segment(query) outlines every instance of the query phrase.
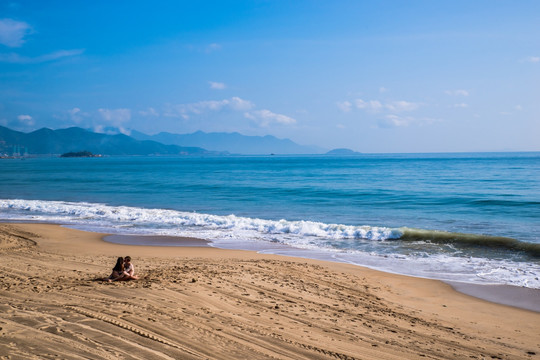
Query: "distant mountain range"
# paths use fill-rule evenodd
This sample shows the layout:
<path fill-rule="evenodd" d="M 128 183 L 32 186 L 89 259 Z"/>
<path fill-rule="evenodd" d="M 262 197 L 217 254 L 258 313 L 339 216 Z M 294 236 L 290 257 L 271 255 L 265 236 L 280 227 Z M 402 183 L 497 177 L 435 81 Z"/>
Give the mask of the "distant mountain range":
<path fill-rule="evenodd" d="M 288 139 L 280 139 L 270 135 L 264 136 L 247 136 L 236 132 L 230 133 L 207 133 L 199 131 L 189 134 L 175 134 L 166 132 L 162 132 L 155 135 L 147 135 L 137 131 L 132 131 L 131 136 L 136 139 L 141 140 L 151 140 L 160 142 L 164 144 L 172 144 L 176 145 L 201 147 L 209 150 L 218 151 L 224 151 L 235 154 L 257 155 L 272 154 L 320 154 L 326 152 L 321 147 L 300 145 Z"/>
<path fill-rule="evenodd" d="M 110 135 L 96 133 L 77 127 L 55 130 L 44 128 L 28 133 L 19 132 L 0 126 L 0 154 L 12 155 L 17 154 L 60 154 L 71 152 L 89 151 L 95 154 L 114 155 L 211 155 L 220 153 L 206 150 L 199 147 L 186 147 L 175 145 L 165 145 L 155 141 L 141 141 L 122 134 Z"/>
<path fill-rule="evenodd" d="M 273 136 L 247 136 L 236 133 L 207 133 L 200 131 L 190 134 L 175 134 L 163 132 L 156 135 L 148 135 L 135 131 L 129 136 L 122 134 L 113 135 L 98 133 L 76 127 L 54 130 L 44 128 L 28 133 L 24 133 L 0 126 L 0 155 L 25 154 L 61 154 L 69 152 L 75 152 L 88 151 L 95 154 L 112 155 L 211 155 L 242 154 L 250 155 L 261 154 L 320 154 L 326 152 L 320 147 L 299 145 L 288 139 L 279 139 Z"/>

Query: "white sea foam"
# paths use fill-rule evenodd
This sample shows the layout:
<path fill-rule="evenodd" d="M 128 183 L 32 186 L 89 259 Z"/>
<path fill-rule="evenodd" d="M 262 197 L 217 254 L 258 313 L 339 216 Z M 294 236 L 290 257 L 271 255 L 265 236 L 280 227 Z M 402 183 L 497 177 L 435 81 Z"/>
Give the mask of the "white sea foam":
<path fill-rule="evenodd" d="M 19 220 L 61 221 L 91 226 L 117 228 L 131 225 L 133 233 L 150 232 L 158 230 L 162 233 L 166 232 L 170 235 L 183 235 L 187 232 L 204 232 L 213 239 L 233 235 L 243 235 L 275 241 L 276 237 L 270 237 L 267 235 L 293 235 L 307 237 L 338 239 L 362 239 L 379 241 L 399 238 L 401 234 L 400 230 L 381 227 L 359 226 L 353 226 L 306 221 L 269 220 L 254 218 L 241 217 L 233 215 L 222 216 L 161 209 L 149 209 L 121 206 L 111 206 L 102 204 L 53 201 L 25 200 L 0 200 L 0 209 L 11 211 L 4 214 L 8 219 Z"/>
<path fill-rule="evenodd" d="M 384 271 L 426 278 L 432 278 L 441 280 L 483 284 L 501 284 L 540 289 L 540 267 L 538 263 L 514 262 L 510 260 L 498 259 L 489 259 L 477 257 L 457 257 L 446 254 L 433 254 L 428 257 L 421 257 L 413 255 L 371 253 L 367 254 L 336 254 L 335 259 Z"/>

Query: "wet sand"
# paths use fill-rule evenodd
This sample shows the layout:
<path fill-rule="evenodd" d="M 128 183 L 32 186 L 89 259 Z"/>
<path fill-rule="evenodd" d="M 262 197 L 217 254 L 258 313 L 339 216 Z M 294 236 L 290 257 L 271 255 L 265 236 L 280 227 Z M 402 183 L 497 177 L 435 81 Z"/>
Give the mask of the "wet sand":
<path fill-rule="evenodd" d="M 534 311 L 540 313 L 540 290 L 536 289 L 524 288 L 506 285 L 481 285 L 453 282 L 448 283 L 456 290 L 465 294 L 500 304 L 508 305 Z"/>
<path fill-rule="evenodd" d="M 148 235 L 110 235 L 103 237 L 103 240 L 109 242 L 118 244 L 131 245 L 159 246 L 190 247 L 206 247 L 211 242 L 203 239 L 188 237 L 176 237 L 170 236 Z"/>
<path fill-rule="evenodd" d="M 458 292 L 449 285 L 438 281 L 388 274 L 352 265 L 255 253 L 250 251 L 222 250 L 206 246 L 174 247 L 117 244 L 101 240 L 104 235 L 67 229 L 56 225 L 32 224 L 0 224 L 0 357 L 14 359 L 68 358 L 125 359 L 415 359 L 423 358 L 442 359 L 540 359 L 540 313 L 487 302 Z M 140 281 L 107 283 L 97 279 L 108 276 L 117 256 L 131 255 L 140 277 Z"/>
<path fill-rule="evenodd" d="M 444 281 L 449 284 L 456 290 L 465 294 L 499 304 L 507 305 L 537 312 L 540 312 L 540 290 L 506 285 L 488 285 L 464 283 L 460 282 Z M 129 245 L 165 246 L 186 247 L 202 247 L 209 246 L 210 241 L 198 238 L 151 235 L 109 235 L 102 238 L 106 241 L 114 243 Z"/>

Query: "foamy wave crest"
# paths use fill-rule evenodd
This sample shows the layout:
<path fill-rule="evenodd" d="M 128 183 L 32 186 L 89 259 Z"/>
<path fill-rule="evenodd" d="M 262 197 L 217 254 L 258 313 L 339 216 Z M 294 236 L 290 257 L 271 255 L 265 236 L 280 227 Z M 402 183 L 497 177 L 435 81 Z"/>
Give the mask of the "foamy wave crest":
<path fill-rule="evenodd" d="M 132 227 L 135 232 L 144 232 L 144 228 L 155 231 L 159 229 L 161 233 L 180 234 L 191 234 L 195 231 L 199 230 L 207 236 L 214 237 L 237 235 L 241 232 L 244 236 L 271 235 L 291 235 L 330 239 L 359 239 L 379 241 L 399 238 L 403 235 L 400 230 L 381 227 L 355 226 L 305 221 L 295 221 L 281 220 L 277 221 L 243 217 L 233 215 L 223 216 L 178 211 L 162 209 L 150 209 L 122 206 L 110 206 L 105 204 L 52 201 L 28 200 L 0 200 L 0 208 L 7 219 L 15 220 L 54 221 L 72 224 L 93 225 L 101 227 L 121 228 Z"/>

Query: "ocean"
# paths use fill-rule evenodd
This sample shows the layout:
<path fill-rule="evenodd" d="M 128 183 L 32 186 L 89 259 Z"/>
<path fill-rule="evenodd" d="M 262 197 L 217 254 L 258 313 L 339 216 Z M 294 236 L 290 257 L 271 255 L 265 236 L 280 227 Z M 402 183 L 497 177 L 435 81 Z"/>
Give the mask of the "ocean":
<path fill-rule="evenodd" d="M 133 157 L 1 159 L 0 164 L 0 220 L 60 223 L 78 229 L 117 234 L 189 236 L 207 239 L 216 247 L 248 250 L 351 263 L 389 272 L 450 281 L 485 284 L 505 284 L 540 289 L 540 152 L 530 153 L 385 154 L 370 154 L 344 157 L 314 156 Z"/>

